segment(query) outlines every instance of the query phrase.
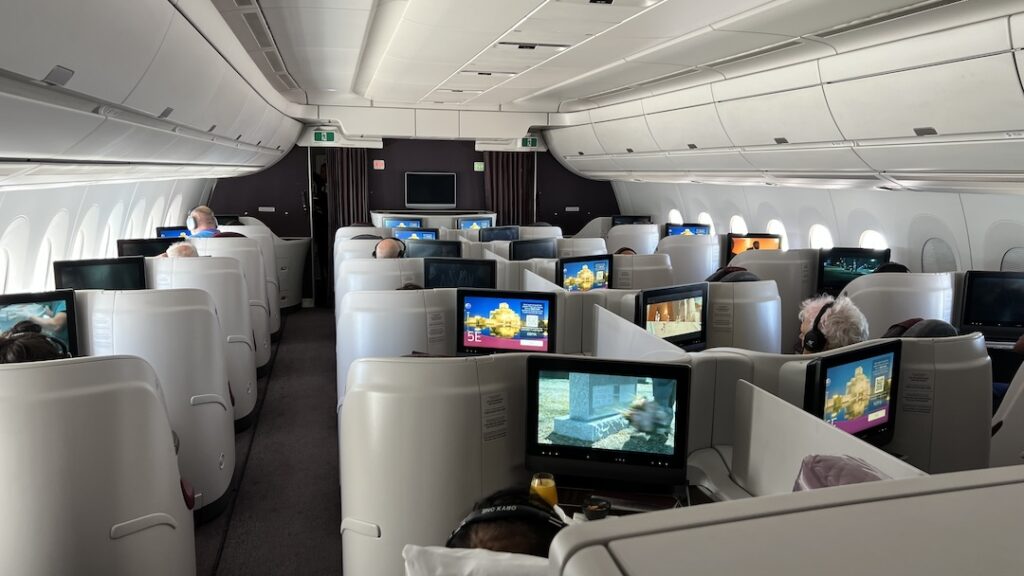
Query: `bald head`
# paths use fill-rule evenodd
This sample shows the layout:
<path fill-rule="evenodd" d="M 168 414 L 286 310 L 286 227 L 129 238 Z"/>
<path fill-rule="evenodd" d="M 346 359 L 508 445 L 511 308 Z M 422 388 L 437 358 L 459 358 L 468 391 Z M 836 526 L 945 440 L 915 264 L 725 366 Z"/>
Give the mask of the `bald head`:
<path fill-rule="evenodd" d="M 166 251 L 166 255 L 171 258 L 182 257 L 198 257 L 197 251 L 191 243 L 187 242 L 179 242 L 170 246 Z"/>
<path fill-rule="evenodd" d="M 208 206 L 200 205 L 195 208 L 191 211 L 189 216 L 193 219 L 195 225 L 192 229 L 193 233 L 204 230 L 212 230 L 217 228 L 217 222 L 213 211 Z"/>
<path fill-rule="evenodd" d="M 404 248 L 403 244 L 400 240 L 393 238 L 385 238 L 377 243 L 375 247 L 375 258 L 380 259 L 385 259 L 400 258 Z"/>

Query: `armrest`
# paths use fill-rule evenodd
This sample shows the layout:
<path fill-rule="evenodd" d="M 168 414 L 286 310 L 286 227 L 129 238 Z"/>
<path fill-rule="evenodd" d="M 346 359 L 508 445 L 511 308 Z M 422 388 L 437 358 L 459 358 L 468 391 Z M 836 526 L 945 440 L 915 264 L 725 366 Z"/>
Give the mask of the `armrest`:
<path fill-rule="evenodd" d="M 205 394 L 191 397 L 190 401 L 190 405 L 195 406 L 214 403 L 219 404 L 223 407 L 225 411 L 229 411 L 229 407 L 221 395 L 214 394 Z"/>

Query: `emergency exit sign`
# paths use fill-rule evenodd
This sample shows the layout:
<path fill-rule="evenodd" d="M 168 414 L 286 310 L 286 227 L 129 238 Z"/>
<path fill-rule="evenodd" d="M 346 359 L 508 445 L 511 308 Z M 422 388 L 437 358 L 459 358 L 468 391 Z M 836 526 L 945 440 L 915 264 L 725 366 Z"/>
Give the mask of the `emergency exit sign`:
<path fill-rule="evenodd" d="M 331 142 L 335 141 L 335 136 L 334 132 L 330 131 L 314 131 L 314 142 Z"/>
<path fill-rule="evenodd" d="M 526 148 L 536 148 L 538 145 L 538 137 L 523 137 L 521 140 L 521 147 Z"/>

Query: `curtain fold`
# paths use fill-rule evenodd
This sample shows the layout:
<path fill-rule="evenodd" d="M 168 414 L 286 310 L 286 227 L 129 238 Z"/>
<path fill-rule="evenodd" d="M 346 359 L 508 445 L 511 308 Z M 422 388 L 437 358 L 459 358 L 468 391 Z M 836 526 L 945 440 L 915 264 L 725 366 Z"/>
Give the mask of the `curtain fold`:
<path fill-rule="evenodd" d="M 334 236 L 338 228 L 360 222 L 370 222 L 368 195 L 368 155 L 366 149 L 354 148 L 327 148 L 326 187 L 328 231 L 328 253 L 327 268 L 328 286 L 334 287 L 333 268 L 334 256 L 333 252 Z"/>
<path fill-rule="evenodd" d="M 487 201 L 487 208 L 497 214 L 497 225 L 525 225 L 530 224 L 535 220 L 534 170 L 535 154 L 519 152 L 484 152 L 485 170 L 485 193 Z"/>

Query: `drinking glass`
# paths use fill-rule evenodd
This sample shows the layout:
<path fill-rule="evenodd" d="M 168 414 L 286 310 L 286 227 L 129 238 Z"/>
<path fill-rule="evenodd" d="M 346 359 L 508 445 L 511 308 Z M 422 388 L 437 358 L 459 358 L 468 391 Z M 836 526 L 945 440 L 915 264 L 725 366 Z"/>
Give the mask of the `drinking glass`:
<path fill-rule="evenodd" d="M 558 502 L 556 486 L 554 476 L 549 473 L 537 473 L 533 475 L 530 491 L 537 495 L 552 506 L 556 506 Z"/>

